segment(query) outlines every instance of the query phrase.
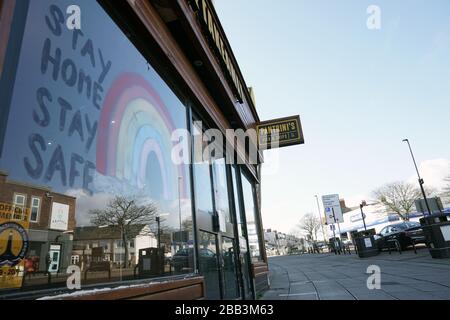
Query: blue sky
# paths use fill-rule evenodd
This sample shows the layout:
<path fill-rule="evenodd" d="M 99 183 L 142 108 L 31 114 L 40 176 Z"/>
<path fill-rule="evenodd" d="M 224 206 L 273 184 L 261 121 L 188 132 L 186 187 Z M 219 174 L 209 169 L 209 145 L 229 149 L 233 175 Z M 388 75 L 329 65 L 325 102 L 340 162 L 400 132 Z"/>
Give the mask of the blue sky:
<path fill-rule="evenodd" d="M 305 212 L 317 212 L 314 194 L 338 193 L 351 202 L 360 197 L 367 197 L 373 189 L 387 182 L 410 179 L 415 173 L 407 147 L 401 139 L 410 138 L 417 160 L 426 172 L 426 160 L 445 162 L 450 158 L 450 130 L 448 126 L 450 118 L 450 2 L 445 0 L 424 1 L 364 0 L 335 1 L 315 0 L 215 0 L 215 6 L 248 85 L 254 87 L 261 121 L 300 113 L 306 141 L 305 145 L 285 148 L 280 151 L 280 168 L 276 174 L 263 177 L 263 202 L 262 207 L 264 227 L 289 232 Z M 366 12 L 368 5 L 378 5 L 381 10 L 381 30 L 370 30 L 365 26 L 369 16 Z"/>

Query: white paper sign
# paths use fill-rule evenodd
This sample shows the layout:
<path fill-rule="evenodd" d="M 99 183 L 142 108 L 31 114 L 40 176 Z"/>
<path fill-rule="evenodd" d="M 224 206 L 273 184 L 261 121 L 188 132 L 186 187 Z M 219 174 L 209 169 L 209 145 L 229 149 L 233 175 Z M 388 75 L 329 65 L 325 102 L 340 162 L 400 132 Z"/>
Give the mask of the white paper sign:
<path fill-rule="evenodd" d="M 445 225 L 447 226 L 442 226 L 440 227 L 443 237 L 445 241 L 450 241 L 450 225 Z"/>
<path fill-rule="evenodd" d="M 53 202 L 51 218 L 50 229 L 55 230 L 63 231 L 67 231 L 68 229 L 69 209 L 69 205 Z"/>
<path fill-rule="evenodd" d="M 372 247 L 372 243 L 371 238 L 366 238 L 364 239 L 365 243 L 365 247 L 367 248 L 371 248 Z"/>

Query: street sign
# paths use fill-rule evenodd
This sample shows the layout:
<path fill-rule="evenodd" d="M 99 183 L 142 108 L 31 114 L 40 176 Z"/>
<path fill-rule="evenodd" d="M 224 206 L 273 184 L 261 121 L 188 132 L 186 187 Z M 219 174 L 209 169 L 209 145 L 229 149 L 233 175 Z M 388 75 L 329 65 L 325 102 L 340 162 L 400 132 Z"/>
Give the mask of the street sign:
<path fill-rule="evenodd" d="M 323 205 L 325 209 L 325 215 L 327 224 L 342 223 L 344 222 L 342 210 L 341 209 L 339 196 L 338 194 L 335 194 L 331 195 L 326 195 L 322 196 L 322 199 Z"/>
<path fill-rule="evenodd" d="M 437 197 L 433 197 L 435 198 L 427 198 L 427 201 L 431 211 L 431 213 L 438 213 L 442 212 L 444 208 L 443 207 L 441 198 Z M 428 214 L 428 210 L 424 199 L 419 199 L 415 201 L 416 211 Z"/>

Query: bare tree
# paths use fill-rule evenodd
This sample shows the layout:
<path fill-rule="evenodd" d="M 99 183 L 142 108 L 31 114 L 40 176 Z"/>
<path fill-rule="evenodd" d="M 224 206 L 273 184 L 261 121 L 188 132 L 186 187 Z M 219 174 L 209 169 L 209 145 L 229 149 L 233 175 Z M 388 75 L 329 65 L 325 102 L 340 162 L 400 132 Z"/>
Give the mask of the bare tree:
<path fill-rule="evenodd" d="M 442 191 L 442 196 L 445 197 L 450 197 L 450 175 L 448 175 L 444 180 L 446 183 L 446 187 L 445 185 Z"/>
<path fill-rule="evenodd" d="M 128 258 L 128 247 L 127 243 L 130 226 L 141 224 L 149 224 L 154 221 L 157 215 L 157 208 L 152 203 L 144 205 L 138 205 L 136 198 L 129 198 L 122 196 L 117 196 L 111 200 L 104 209 L 96 209 L 90 211 L 91 217 L 91 223 L 97 226 L 106 226 L 117 227 L 121 232 L 122 241 L 125 249 L 124 267 L 126 266 Z"/>
<path fill-rule="evenodd" d="M 444 180 L 446 184 L 442 189 L 442 190 L 439 195 L 443 200 L 445 204 L 446 204 L 450 203 L 450 175 L 448 175 L 448 176 L 444 178 Z"/>
<path fill-rule="evenodd" d="M 409 220 L 409 214 L 413 212 L 415 205 L 415 200 L 420 199 L 422 196 L 421 190 L 417 187 L 410 183 L 404 182 L 394 182 L 385 185 L 373 191 L 373 196 L 376 202 L 384 206 L 388 214 L 389 213 L 394 213 L 400 216 L 401 219 L 405 220 Z"/>
<path fill-rule="evenodd" d="M 305 231 L 308 236 L 312 239 L 314 240 L 314 237 L 317 241 L 317 233 L 319 230 L 321 226 L 320 220 L 313 214 L 311 213 L 306 213 L 308 214 L 304 215 L 300 222 L 299 226 L 300 230 Z"/>

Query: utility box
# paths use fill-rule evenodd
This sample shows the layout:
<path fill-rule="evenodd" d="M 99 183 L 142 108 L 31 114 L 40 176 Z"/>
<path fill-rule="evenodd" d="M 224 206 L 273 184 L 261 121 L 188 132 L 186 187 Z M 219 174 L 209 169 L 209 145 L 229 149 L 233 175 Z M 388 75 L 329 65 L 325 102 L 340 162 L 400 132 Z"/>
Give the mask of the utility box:
<path fill-rule="evenodd" d="M 164 252 L 164 247 L 160 248 L 148 248 L 139 250 L 139 261 L 138 263 L 139 277 L 143 277 L 156 276 L 164 274 L 164 259 L 165 261 Z"/>
<path fill-rule="evenodd" d="M 379 250 L 376 241 L 374 237 L 374 232 L 370 230 L 366 231 L 364 231 L 358 232 L 354 234 L 354 239 L 357 249 L 358 255 L 360 258 L 364 258 L 378 255 L 379 254 Z"/>
<path fill-rule="evenodd" d="M 450 214 L 433 214 L 420 219 L 420 220 L 429 249 L 432 258 L 450 258 Z"/>

